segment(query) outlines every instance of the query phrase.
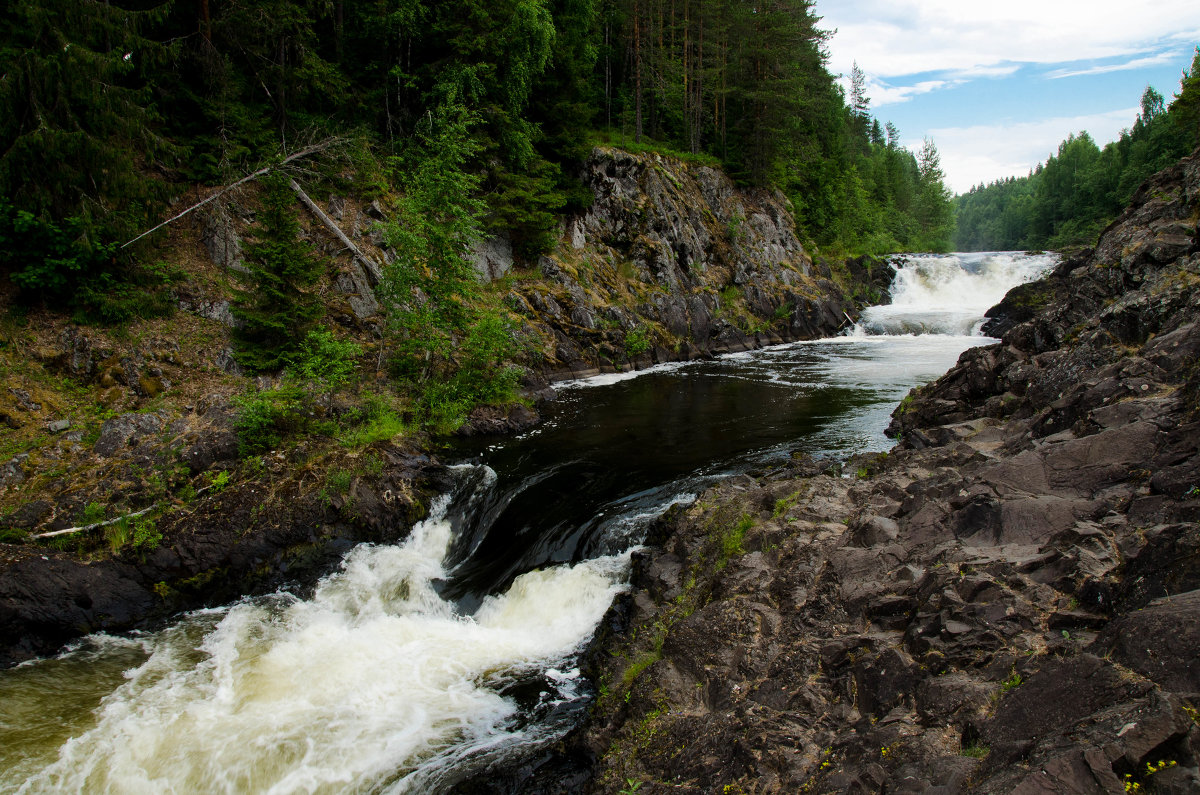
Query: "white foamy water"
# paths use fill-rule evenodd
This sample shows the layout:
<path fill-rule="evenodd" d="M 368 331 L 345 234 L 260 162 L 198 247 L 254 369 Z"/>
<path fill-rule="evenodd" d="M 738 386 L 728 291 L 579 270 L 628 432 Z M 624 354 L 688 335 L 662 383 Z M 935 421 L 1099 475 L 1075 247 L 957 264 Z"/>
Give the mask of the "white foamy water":
<path fill-rule="evenodd" d="M 461 616 L 435 590 L 452 534 L 444 499 L 403 545 L 356 547 L 338 572 L 321 582 L 310 600 L 280 595 L 195 614 L 172 628 L 142 641 L 149 658 L 124 673 L 124 682 L 102 697 L 90 726 L 60 745 L 42 746 L 15 758 L 0 750 L 0 790 L 24 792 L 211 793 L 427 792 L 428 783 L 464 758 L 499 745 L 545 739 L 545 725 L 519 726 L 517 704 L 499 689 L 521 678 L 542 676 L 544 701 L 575 697 L 575 674 L 558 670 L 591 634 L 625 580 L 628 554 L 526 573 L 501 595 L 487 597 L 473 617 Z"/>
<path fill-rule="evenodd" d="M 626 577 L 629 554 L 602 556 L 640 542 L 645 522 L 749 461 L 785 461 L 796 447 L 836 455 L 887 449 L 894 443 L 881 433 L 892 411 L 908 390 L 941 375 L 966 348 L 991 342 L 975 334 L 984 313 L 1008 288 L 1052 268 L 1055 258 L 1005 254 L 911 257 L 892 287 L 893 306 L 870 309 L 852 335 L 574 383 L 603 389 L 566 389 L 557 420 L 542 427 L 538 440 L 495 442 L 488 449 L 499 469 L 531 465 L 509 492 L 497 486 L 498 505 L 520 504 L 500 543 L 487 547 L 486 563 L 508 551 L 531 556 L 506 571 L 523 571 L 544 561 L 599 556 L 574 566 L 556 566 L 526 573 L 467 617 L 438 592 L 456 538 L 443 501 L 403 545 L 359 547 L 304 600 L 284 593 L 191 614 L 162 632 L 124 638 L 94 636 L 71 653 L 0 672 L 0 792 L 223 793 L 437 793 L 562 734 L 584 698 L 573 655 L 592 633 Z M 484 512 L 495 473 L 483 467 L 462 467 L 465 486 L 454 507 L 472 515 Z M 485 570 L 470 599 L 508 580 Z M 584 506 L 579 516 L 560 508 L 559 500 Z M 615 471 L 624 479 L 619 487 L 604 480 Z M 458 544 L 471 538 L 466 521 Z"/>
<path fill-rule="evenodd" d="M 984 313 L 1000 301 L 1011 288 L 1039 277 L 1054 267 L 1058 260 L 1055 254 L 1028 255 L 1018 252 L 989 252 L 912 256 L 899 268 L 891 290 L 892 304 L 865 309 L 854 333 L 860 336 L 875 335 L 936 334 L 973 337 L 984 323 Z"/>

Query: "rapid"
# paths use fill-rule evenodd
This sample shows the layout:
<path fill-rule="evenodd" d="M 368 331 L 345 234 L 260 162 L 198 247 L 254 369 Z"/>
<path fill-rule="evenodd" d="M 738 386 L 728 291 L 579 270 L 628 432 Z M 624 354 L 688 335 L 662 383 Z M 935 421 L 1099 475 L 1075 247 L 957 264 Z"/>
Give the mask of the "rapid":
<path fill-rule="evenodd" d="M 943 374 L 967 347 L 993 342 L 977 334 L 985 311 L 1009 289 L 1054 267 L 1054 256 L 997 253 L 908 257 L 899 268 L 888 306 L 873 307 L 842 337 L 562 384 L 540 427 L 518 438 L 459 443 L 442 454 L 455 464 L 456 484 L 402 544 L 360 546 L 314 588 L 254 598 L 189 614 L 156 632 L 90 637 L 60 655 L 0 672 L 0 792 L 439 793 L 485 773 L 489 766 L 535 755 L 579 720 L 593 690 L 577 669 L 578 656 L 626 580 L 630 556 L 653 519 L 722 478 L 785 459 L 796 451 L 842 457 L 892 446 L 883 433 L 888 417 L 909 389 Z"/>

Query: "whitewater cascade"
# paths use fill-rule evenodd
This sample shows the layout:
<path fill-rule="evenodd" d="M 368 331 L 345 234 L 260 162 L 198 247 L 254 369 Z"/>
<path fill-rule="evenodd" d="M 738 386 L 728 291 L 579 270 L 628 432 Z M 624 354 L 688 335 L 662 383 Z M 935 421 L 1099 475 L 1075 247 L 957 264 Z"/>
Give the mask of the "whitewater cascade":
<path fill-rule="evenodd" d="M 310 600 L 282 594 L 197 613 L 161 633 L 131 640 L 97 639 L 101 644 L 140 644 L 148 658 L 124 673 L 125 682 L 102 699 L 92 727 L 68 740 L 48 758 L 5 759 L 0 790 L 24 792 L 219 793 L 429 792 L 463 760 L 502 746 L 546 740 L 554 722 L 526 725 L 516 702 L 501 691 L 517 681 L 535 679 L 544 705 L 577 697 L 577 670 L 558 670 L 590 635 L 625 580 L 629 553 L 525 573 L 500 595 L 486 597 L 472 617 L 462 616 L 436 592 L 452 533 L 446 496 L 401 546 L 357 546 L 338 571 L 321 582 Z M 487 489 L 495 474 L 483 467 L 474 467 L 473 480 L 476 493 Z"/>
<path fill-rule="evenodd" d="M 1017 252 L 987 252 L 943 255 L 911 255 L 899 266 L 891 290 L 891 304 L 867 308 L 853 333 L 858 336 L 889 335 L 934 335 L 975 336 L 984 322 L 984 313 L 1000 301 L 1009 290 L 1018 285 L 1039 277 L 1057 264 L 1057 254 L 1030 255 Z"/>
<path fill-rule="evenodd" d="M 436 501 L 429 515 L 401 545 L 356 547 L 337 570 L 303 595 L 283 592 L 189 614 L 158 633 L 92 637 L 64 654 L 0 672 L 0 792 L 243 793 L 440 793 L 500 765 L 529 759 L 571 728 L 585 710 L 590 688 L 576 669 L 577 656 L 628 577 L 631 548 L 643 540 L 647 524 L 674 504 L 690 502 L 711 483 L 747 469 L 787 461 L 795 450 L 838 457 L 892 447 L 882 430 L 907 391 L 944 373 L 966 348 L 992 342 L 977 333 L 985 311 L 1011 287 L 1053 267 L 1054 255 L 999 254 L 910 255 L 898 269 L 890 305 L 868 309 L 848 335 L 562 385 L 539 428 L 516 438 L 477 440 L 478 449 L 462 447 L 454 492 Z"/>

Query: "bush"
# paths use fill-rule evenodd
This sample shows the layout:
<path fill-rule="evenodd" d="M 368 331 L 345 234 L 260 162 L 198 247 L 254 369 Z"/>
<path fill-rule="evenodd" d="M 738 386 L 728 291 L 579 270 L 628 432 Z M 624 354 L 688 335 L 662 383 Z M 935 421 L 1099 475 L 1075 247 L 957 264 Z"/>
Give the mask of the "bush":
<path fill-rule="evenodd" d="M 296 384 L 288 384 L 278 388 L 235 398 L 234 402 L 239 410 L 235 425 L 239 441 L 239 453 L 244 456 L 260 453 L 278 447 L 288 435 L 301 431 L 306 424 L 304 391 Z"/>
<path fill-rule="evenodd" d="M 72 319 L 77 323 L 95 325 L 121 325 L 135 320 L 169 316 L 174 311 L 176 304 L 169 287 L 181 279 L 181 274 L 162 263 L 132 268 L 120 276 L 104 273 L 80 283 L 73 298 L 76 309 Z"/>
<path fill-rule="evenodd" d="M 293 358 L 293 363 L 297 376 L 307 379 L 321 386 L 327 393 L 326 404 L 331 407 L 333 398 L 337 390 L 346 384 L 356 367 L 356 360 L 362 353 L 362 347 L 350 340 L 339 340 L 327 328 L 320 328 L 309 332 Z"/>
<path fill-rule="evenodd" d="M 16 208 L 0 198 L 0 269 L 9 271 L 12 282 L 25 294 L 67 296 L 78 280 L 92 272 L 101 271 L 117 253 L 115 247 L 91 245 L 82 234 L 82 224 L 76 218 L 67 219 L 58 224 L 38 218 L 33 213 Z"/>
<path fill-rule="evenodd" d="M 407 426 L 385 396 L 365 391 L 361 397 L 362 404 L 354 418 L 357 425 L 343 436 L 343 445 L 353 448 L 363 447 L 377 441 L 388 440 L 408 432 Z"/>
<path fill-rule="evenodd" d="M 624 344 L 627 357 L 632 359 L 646 352 L 650 347 L 650 340 L 646 328 L 642 326 L 638 326 L 626 333 Z"/>

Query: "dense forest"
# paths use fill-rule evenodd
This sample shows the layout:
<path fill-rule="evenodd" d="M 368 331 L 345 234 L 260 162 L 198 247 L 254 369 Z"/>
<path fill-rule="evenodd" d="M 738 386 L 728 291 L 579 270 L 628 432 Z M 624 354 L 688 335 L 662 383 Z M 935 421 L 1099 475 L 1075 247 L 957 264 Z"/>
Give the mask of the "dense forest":
<path fill-rule="evenodd" d="M 133 262 L 150 257 L 154 236 L 131 247 L 122 245 L 167 216 L 169 204 L 193 186 L 223 186 L 308 147 L 317 149 L 316 166 L 335 157 L 353 165 L 355 191 L 405 202 L 410 212 L 437 211 L 405 199 L 431 157 L 458 175 L 454 240 L 481 234 L 507 234 L 519 254 L 531 258 L 551 246 L 561 213 L 582 209 L 590 200 L 575 176 L 582 158 L 597 143 L 649 148 L 718 161 L 742 183 L 782 190 L 792 200 L 803 235 L 826 250 L 855 252 L 947 248 L 953 231 L 950 201 L 932 142 L 917 157 L 898 145 L 898 131 L 871 118 L 858 69 L 849 100 L 826 67 L 825 37 L 811 0 L 772 0 L 754 5 L 727 0 L 368 0 L 166 0 L 11 0 L 0 12 L 0 270 L 27 297 L 79 296 L 80 290 L 113 289 L 133 278 Z"/>
<path fill-rule="evenodd" d="M 1123 131 L 1118 140 L 1101 147 L 1085 132 L 1067 137 L 1052 156 L 1027 176 L 1009 178 L 976 187 L 955 200 L 957 224 L 955 248 L 965 251 L 1055 249 L 1091 244 L 1103 228 L 1127 205 L 1134 191 L 1146 178 L 1190 153 L 1200 142 L 1200 47 L 1189 70 L 1183 74 L 1180 89 L 1168 107 L 1162 95 L 1149 86 L 1141 98 L 1141 111 L 1130 129 Z"/>

